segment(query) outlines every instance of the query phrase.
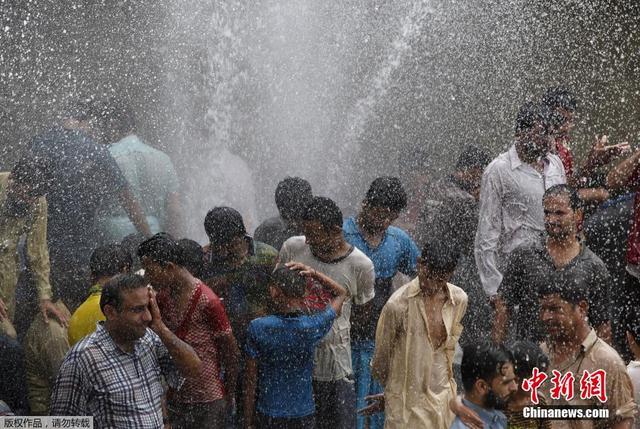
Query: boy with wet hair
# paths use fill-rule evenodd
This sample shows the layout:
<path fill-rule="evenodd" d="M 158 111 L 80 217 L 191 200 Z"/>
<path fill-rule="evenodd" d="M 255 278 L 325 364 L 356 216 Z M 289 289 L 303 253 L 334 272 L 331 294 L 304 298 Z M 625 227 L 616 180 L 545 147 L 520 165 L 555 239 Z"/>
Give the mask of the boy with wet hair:
<path fill-rule="evenodd" d="M 302 264 L 293 262 L 275 269 L 269 291 L 278 312 L 272 315 L 253 320 L 249 326 L 245 348 L 247 355 L 245 383 L 245 428 L 278 429 L 315 428 L 315 406 L 313 398 L 312 377 L 315 348 L 323 337 L 327 334 L 347 297 L 347 290 L 325 275 Z M 308 314 L 305 299 L 308 280 L 314 280 L 321 284 L 332 296 L 330 303 L 324 310 L 313 314 Z"/>

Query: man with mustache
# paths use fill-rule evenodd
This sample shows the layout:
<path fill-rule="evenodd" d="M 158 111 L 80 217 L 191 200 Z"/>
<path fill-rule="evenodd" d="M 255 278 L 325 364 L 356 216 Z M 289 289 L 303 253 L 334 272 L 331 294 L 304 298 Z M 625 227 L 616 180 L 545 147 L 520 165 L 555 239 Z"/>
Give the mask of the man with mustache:
<path fill-rule="evenodd" d="M 618 353 L 597 335 L 594 329 L 590 327 L 587 318 L 589 307 L 586 290 L 564 272 L 558 272 L 539 290 L 540 308 L 540 318 L 546 330 L 546 338 L 542 348 L 549 357 L 550 363 L 547 373 L 550 378 L 554 370 L 558 371 L 564 376 L 570 372 L 574 375 L 573 387 L 574 397 L 569 400 L 562 396 L 554 400 L 550 391 L 545 391 L 546 398 L 551 398 L 547 405 L 554 407 L 571 405 L 592 408 L 607 408 L 609 412 L 609 420 L 553 420 L 552 429 L 589 429 L 597 427 L 605 427 L 614 429 L 631 428 L 636 410 L 633 394 L 633 386 L 624 364 Z M 602 382 L 606 395 L 605 401 L 595 397 L 582 399 L 582 393 L 585 383 L 584 378 L 601 369 L 607 376 Z M 544 385 L 545 390 L 554 386 L 548 380 Z"/>
<path fill-rule="evenodd" d="M 475 411 L 484 423 L 484 428 L 493 429 L 506 429 L 508 423 L 505 415 L 500 410 L 505 408 L 509 399 L 517 390 L 517 385 L 512 356 L 505 348 L 487 342 L 467 345 L 463 350 L 463 356 L 461 368 L 464 393 L 463 404 Z M 456 417 L 450 429 L 458 429 L 467 428 L 460 418 Z"/>
<path fill-rule="evenodd" d="M 540 341 L 544 334 L 538 319 L 538 302 L 535 289 L 557 272 L 562 272 L 587 293 L 589 321 L 601 338 L 610 341 L 611 335 L 610 312 L 610 292 L 611 278 L 605 264 L 582 242 L 578 239 L 578 225 L 582 218 L 582 210 L 578 196 L 575 190 L 566 185 L 555 185 L 546 191 L 543 198 L 544 222 L 547 235 L 532 245 L 521 246 L 512 252 L 507 262 L 507 267 L 495 301 L 497 314 L 494 324 L 493 335 L 494 340 L 501 342 L 505 340 L 510 320 L 515 329 L 515 334 L 518 340 Z"/>

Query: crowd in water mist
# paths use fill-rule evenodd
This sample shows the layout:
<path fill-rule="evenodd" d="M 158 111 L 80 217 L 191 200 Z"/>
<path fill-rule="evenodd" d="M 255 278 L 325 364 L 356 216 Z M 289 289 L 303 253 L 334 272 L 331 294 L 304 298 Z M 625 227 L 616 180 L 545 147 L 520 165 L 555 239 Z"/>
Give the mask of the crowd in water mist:
<path fill-rule="evenodd" d="M 376 177 L 354 204 L 356 214 L 346 216 L 331 196 L 319 196 L 306 179 L 287 175 L 273 192 L 279 215 L 264 219 L 251 235 L 246 221 L 265 217 L 221 204 L 210 206 L 201 222 L 208 241 L 202 247 L 184 227 L 193 216 L 185 205 L 175 166 L 166 154 L 147 145 L 137 134 L 137 117 L 121 98 L 95 99 L 71 102 L 53 127 L 33 138 L 10 172 L 0 174 L 0 317 L 1 367 L 0 406 L 4 415 L 92 416 L 96 428 L 325 428 L 600 427 L 631 428 L 635 423 L 640 392 L 640 212 L 639 200 L 640 153 L 625 142 L 612 142 L 600 135 L 582 162 L 578 162 L 570 149 L 580 102 L 568 88 L 554 87 L 521 105 L 515 117 L 510 149 L 497 155 L 474 145 L 465 145 L 450 173 L 438 178 L 422 174 L 419 183 L 408 184 L 392 174 Z M 587 414 L 579 420 L 551 420 L 544 417 L 569 406 Z M 220 169 L 243 175 L 222 159 Z"/>

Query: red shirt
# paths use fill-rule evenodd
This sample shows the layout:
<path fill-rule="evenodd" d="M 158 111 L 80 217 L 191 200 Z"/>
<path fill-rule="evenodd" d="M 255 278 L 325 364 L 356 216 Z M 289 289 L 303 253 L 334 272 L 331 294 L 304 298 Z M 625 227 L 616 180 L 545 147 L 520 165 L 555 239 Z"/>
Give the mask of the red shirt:
<path fill-rule="evenodd" d="M 637 167 L 628 182 L 628 185 L 637 191 L 634 200 L 634 213 L 632 226 L 628 238 L 626 260 L 627 263 L 631 265 L 640 265 L 640 193 L 638 187 L 640 184 L 640 168 Z"/>
<path fill-rule="evenodd" d="M 216 340 L 221 336 L 231 333 L 231 327 L 225 311 L 217 295 L 203 283 L 198 281 L 187 306 L 186 311 L 182 314 L 177 314 L 175 302 L 166 289 L 159 292 L 157 299 L 163 320 L 169 329 L 175 333 L 181 339 L 193 347 L 195 351 L 202 361 L 203 367 L 201 375 L 196 378 L 187 378 L 172 400 L 182 403 L 203 403 L 218 400 L 224 398 L 224 388 L 220 374 L 219 355 Z"/>
<path fill-rule="evenodd" d="M 573 175 L 573 156 L 569 148 L 568 148 L 560 141 L 556 139 L 556 146 L 557 154 L 560 158 L 564 167 L 567 178 Z"/>

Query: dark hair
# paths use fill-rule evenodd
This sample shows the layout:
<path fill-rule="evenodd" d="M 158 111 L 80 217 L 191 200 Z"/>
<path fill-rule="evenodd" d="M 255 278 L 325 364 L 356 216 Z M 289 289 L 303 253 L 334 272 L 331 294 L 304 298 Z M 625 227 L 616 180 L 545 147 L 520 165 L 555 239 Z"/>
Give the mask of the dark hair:
<path fill-rule="evenodd" d="M 162 266 L 165 266 L 169 263 L 173 263 L 181 266 L 185 266 L 185 259 L 182 249 L 174 239 L 168 233 L 158 233 L 141 243 L 138 248 L 138 255 L 140 259 L 147 257 Z"/>
<path fill-rule="evenodd" d="M 195 241 L 190 239 L 184 238 L 177 242 L 182 251 L 182 258 L 184 263 L 184 267 L 194 276 L 201 279 L 204 266 L 204 252 L 201 245 Z"/>
<path fill-rule="evenodd" d="M 64 108 L 63 112 L 63 118 L 68 119 L 83 120 L 87 120 L 91 118 L 96 107 L 96 101 L 90 98 L 84 99 L 78 99 L 68 102 Z"/>
<path fill-rule="evenodd" d="M 459 156 L 456 165 L 456 171 L 466 170 L 474 168 L 479 168 L 484 170 L 491 161 L 489 154 L 486 150 L 480 148 L 474 145 L 467 145 L 463 150 Z"/>
<path fill-rule="evenodd" d="M 91 256 L 89 265 L 92 276 L 96 279 L 108 276 L 110 277 L 123 272 L 130 270 L 133 264 L 132 257 L 122 245 L 114 243 L 101 246 L 94 250 Z"/>
<path fill-rule="evenodd" d="M 314 197 L 307 206 L 303 214 L 303 220 L 308 221 L 318 221 L 326 230 L 337 226 L 341 228 L 343 224 L 343 217 L 340 209 L 333 200 L 325 197 Z"/>
<path fill-rule="evenodd" d="M 471 392 L 475 383 L 479 378 L 489 383 L 496 377 L 503 375 L 502 371 L 505 364 L 509 363 L 513 363 L 513 358 L 507 349 L 500 345 L 496 345 L 490 342 L 480 342 L 482 343 L 469 344 L 463 348 L 463 354 L 461 366 L 461 375 L 463 386 L 466 392 Z"/>
<path fill-rule="evenodd" d="M 573 305 L 577 305 L 582 301 L 588 301 L 588 287 L 583 276 L 577 276 L 571 272 L 557 271 L 552 274 L 548 280 L 542 283 L 538 290 L 538 296 L 541 298 L 546 296 L 555 294 L 559 295 L 561 299 Z"/>
<path fill-rule="evenodd" d="M 383 176 L 375 179 L 371 184 L 365 196 L 365 204 L 372 207 L 383 207 L 397 213 L 407 207 L 407 196 L 405 191 L 399 178 L 388 176 Z"/>
<path fill-rule="evenodd" d="M 305 295 L 307 284 L 305 278 L 301 276 L 299 271 L 295 270 L 292 270 L 285 266 L 278 266 L 271 275 L 271 285 L 281 290 L 286 297 L 293 298 L 301 298 Z"/>
<path fill-rule="evenodd" d="M 204 228 L 209 240 L 212 245 L 221 245 L 229 243 L 233 239 L 237 237 L 241 237 L 246 235 L 246 229 L 241 214 L 235 209 L 228 207 L 215 207 L 208 212 L 204 221 Z"/>
<path fill-rule="evenodd" d="M 629 322 L 627 325 L 627 331 L 629 331 L 638 345 L 640 345 L 640 319 L 636 316 L 634 320 Z"/>
<path fill-rule="evenodd" d="M 579 209 L 583 206 L 575 189 L 570 186 L 566 184 L 558 184 L 552 186 L 546 190 L 543 196 L 543 201 L 548 197 L 552 196 L 561 195 L 565 195 L 568 197 L 570 206 L 574 211 Z"/>
<path fill-rule="evenodd" d="M 527 131 L 539 124 L 543 125 L 548 135 L 552 131 L 552 114 L 551 110 L 547 105 L 540 103 L 535 103 L 530 101 L 521 106 L 517 114 L 515 129 L 516 134 Z"/>
<path fill-rule="evenodd" d="M 114 132 L 116 136 L 123 137 L 133 131 L 136 126 L 136 122 L 135 115 L 129 104 L 120 99 L 111 99 L 102 105 L 102 108 L 98 111 L 94 112 L 103 129 Z"/>
<path fill-rule="evenodd" d="M 124 237 L 120 243 L 122 247 L 132 258 L 133 265 L 132 266 L 132 271 L 136 271 L 141 268 L 140 258 L 138 256 L 138 249 L 141 243 L 143 243 L 146 239 L 143 233 L 135 232 Z"/>
<path fill-rule="evenodd" d="M 443 275 L 453 273 L 457 265 L 460 254 L 460 252 L 454 243 L 448 243 L 438 240 L 427 240 L 422 249 L 421 259 L 430 273 L 437 275 Z"/>
<path fill-rule="evenodd" d="M 281 216 L 285 219 L 290 219 L 297 220 L 302 217 L 305 207 L 313 198 L 311 185 L 304 179 L 297 177 L 287 177 L 279 182 L 275 191 L 275 202 Z"/>
<path fill-rule="evenodd" d="M 534 368 L 538 368 L 542 373 L 549 367 L 549 358 L 536 343 L 529 341 L 518 341 L 513 343 L 510 348 L 513 359 L 515 373 L 518 378 L 522 379 L 531 377 Z"/>
<path fill-rule="evenodd" d="M 565 109 L 573 112 L 577 110 L 578 101 L 573 93 L 565 87 L 551 87 L 546 90 L 542 97 L 542 102 L 550 108 L 554 110 L 559 109 Z"/>
<path fill-rule="evenodd" d="M 106 305 L 111 305 L 120 311 L 122 307 L 122 292 L 134 290 L 145 287 L 148 284 L 142 276 L 135 274 L 118 274 L 105 283 L 103 286 L 100 299 L 100 308 L 103 313 Z"/>
<path fill-rule="evenodd" d="M 47 177 L 46 170 L 43 166 L 39 166 L 37 160 L 26 156 L 23 156 L 13 167 L 10 173 L 11 180 L 20 185 L 27 187 L 32 195 L 37 196 L 41 196 L 45 193 Z"/>

